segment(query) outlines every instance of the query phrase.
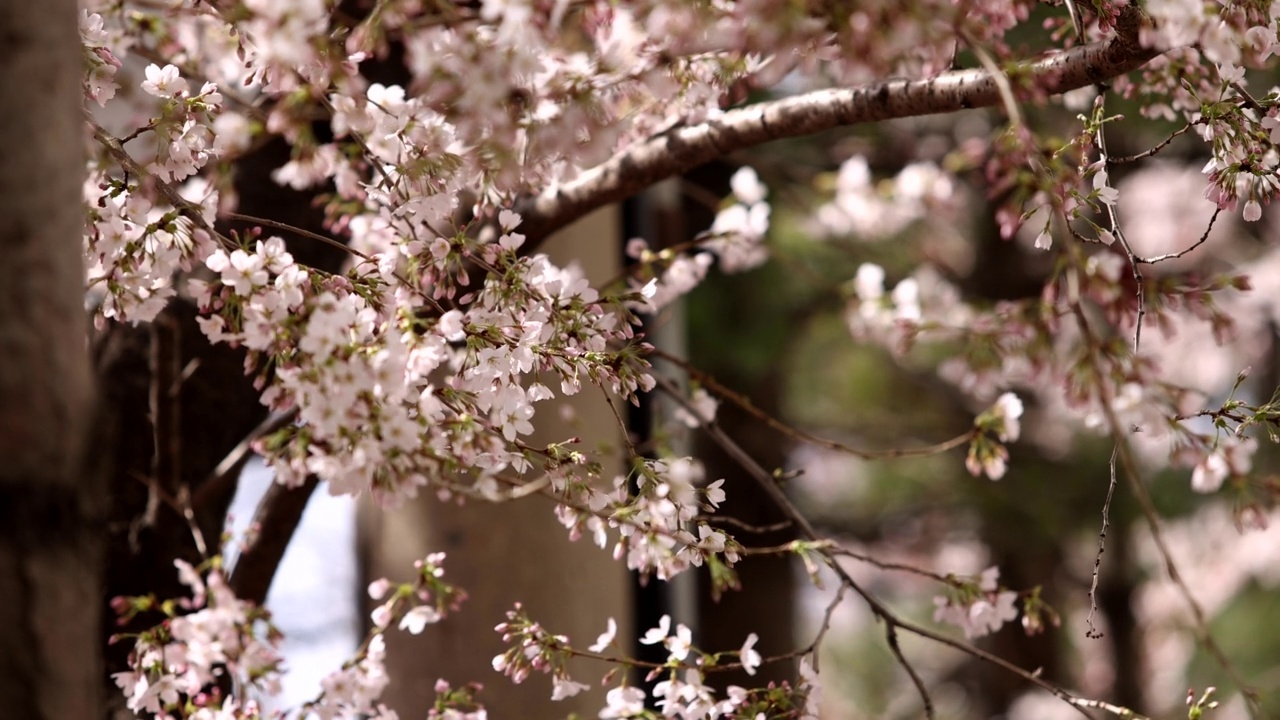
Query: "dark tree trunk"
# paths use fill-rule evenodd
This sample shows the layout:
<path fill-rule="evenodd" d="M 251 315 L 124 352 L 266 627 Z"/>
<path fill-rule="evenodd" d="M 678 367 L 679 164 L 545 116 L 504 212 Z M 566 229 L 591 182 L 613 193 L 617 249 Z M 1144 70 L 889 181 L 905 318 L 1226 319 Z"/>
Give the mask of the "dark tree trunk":
<path fill-rule="evenodd" d="M 99 708 L 99 589 L 102 575 L 101 494 L 87 457 L 100 449 L 89 446 L 90 434 L 96 426 L 91 373 L 86 349 L 81 251 L 82 209 L 81 58 L 75 0 L 0 0 L 0 563 L 0 707 L 5 716 L 45 720 L 93 717 Z"/>

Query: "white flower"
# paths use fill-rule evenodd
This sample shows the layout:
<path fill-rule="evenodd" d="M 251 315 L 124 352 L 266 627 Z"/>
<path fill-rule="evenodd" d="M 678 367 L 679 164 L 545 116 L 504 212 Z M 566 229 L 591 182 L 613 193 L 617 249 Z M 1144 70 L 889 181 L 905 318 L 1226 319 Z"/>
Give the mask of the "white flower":
<path fill-rule="evenodd" d="M 1102 169 L 1097 172 L 1093 178 L 1093 186 L 1100 200 L 1107 205 L 1115 205 L 1118 199 L 1118 190 L 1108 184 L 1108 174 L 1106 170 Z"/>
<path fill-rule="evenodd" d="M 458 309 L 453 309 L 443 314 L 438 321 L 437 330 L 445 339 L 454 342 L 463 340 L 466 336 L 464 328 L 464 320 L 463 315 Z"/>
<path fill-rule="evenodd" d="M 725 547 L 726 535 L 706 524 L 698 524 L 698 546 L 704 549 L 714 552 L 723 552 Z"/>
<path fill-rule="evenodd" d="M 426 625 L 438 622 L 442 617 L 437 609 L 429 605 L 421 605 L 410 610 L 401 620 L 399 628 L 415 635 L 420 634 L 424 630 Z"/>
<path fill-rule="evenodd" d="M 720 504 L 724 502 L 726 497 L 722 487 L 725 481 L 723 478 L 710 483 L 705 490 L 707 502 L 717 509 Z"/>
<path fill-rule="evenodd" d="M 1228 477 L 1244 475 L 1250 471 L 1252 466 L 1252 457 L 1257 448 L 1257 443 L 1252 437 L 1237 441 L 1233 436 L 1229 436 L 1203 458 L 1195 467 L 1192 474 L 1191 483 L 1193 490 L 1202 493 L 1211 493 L 1217 491 Z"/>
<path fill-rule="evenodd" d="M 687 657 L 691 649 L 692 638 L 690 629 L 683 624 L 679 624 L 675 635 L 666 639 L 666 646 L 671 658 L 682 661 Z"/>
<path fill-rule="evenodd" d="M 1038 234 L 1033 245 L 1036 249 L 1047 250 L 1051 248 L 1052 244 L 1052 235 L 1049 226 L 1046 225 L 1044 229 Z"/>
<path fill-rule="evenodd" d="M 1257 200 L 1251 198 L 1245 203 L 1243 211 L 1243 220 L 1251 222 L 1256 221 L 1260 219 L 1262 214 L 1261 206 Z"/>
<path fill-rule="evenodd" d="M 607 630 L 598 637 L 595 644 L 591 645 L 588 649 L 594 653 L 601 653 L 612 643 L 616 635 L 617 629 L 617 624 L 614 618 L 610 617 L 607 622 Z"/>
<path fill-rule="evenodd" d="M 884 294 L 884 288 L 885 272 L 882 267 L 869 263 L 864 263 L 857 270 L 854 281 L 854 288 L 858 298 L 864 302 L 878 301 Z"/>
<path fill-rule="evenodd" d="M 767 189 L 759 180 L 757 173 L 750 166 L 743 166 L 736 171 L 730 180 L 731 189 L 737 200 L 745 205 L 753 205 L 764 201 Z"/>
<path fill-rule="evenodd" d="M 1274 144 L 1280 144 L 1280 116 L 1269 115 L 1261 120 L 1261 124 L 1263 128 L 1268 130 L 1271 142 Z"/>
<path fill-rule="evenodd" d="M 703 388 L 698 388 L 693 393 L 689 401 L 691 410 L 682 406 L 675 409 L 674 416 L 689 428 L 696 428 L 714 421 L 719 402 Z"/>
<path fill-rule="evenodd" d="M 964 630 L 967 637 L 971 638 L 983 636 L 999 630 L 1005 622 L 1011 621 L 1017 617 L 1017 611 L 1014 605 L 1017 595 L 1011 591 L 1004 591 L 997 594 L 994 602 L 987 599 L 981 599 L 970 606 L 967 621 Z"/>
<path fill-rule="evenodd" d="M 762 660 L 760 653 L 754 649 L 758 636 L 754 633 L 750 633 L 739 652 L 740 660 L 744 670 L 750 675 L 754 675 Z"/>
<path fill-rule="evenodd" d="M 671 619 L 669 615 L 663 615 L 660 619 L 658 627 L 650 629 L 646 633 L 639 641 L 643 644 L 656 644 L 664 641 L 668 634 L 670 629 Z"/>
<path fill-rule="evenodd" d="M 393 618 L 392 605 L 392 601 L 379 606 L 372 611 L 370 616 L 372 624 L 376 628 L 385 628 L 389 626 Z"/>
<path fill-rule="evenodd" d="M 601 711 L 598 716 L 602 720 L 610 720 L 637 716 L 644 712 L 645 692 L 639 688 L 630 686 L 611 689 L 606 695 L 606 708 Z"/>
<path fill-rule="evenodd" d="M 1200 493 L 1212 493 L 1219 489 L 1229 474 L 1229 469 L 1225 454 L 1220 450 L 1216 450 L 1209 454 L 1199 463 L 1194 468 L 1191 479 L 1191 485 L 1193 490 Z"/>
<path fill-rule="evenodd" d="M 979 583 L 979 589 L 985 592 L 993 592 L 997 590 L 998 586 L 999 570 L 998 566 L 992 566 L 981 572 Z"/>
<path fill-rule="evenodd" d="M 509 209 L 501 209 L 498 216 L 499 224 L 505 232 L 509 232 L 517 227 L 521 223 L 522 219 L 521 215 Z"/>
<path fill-rule="evenodd" d="M 371 599 L 379 601 L 384 597 L 391 587 L 391 582 L 385 578 L 381 578 L 370 583 L 368 587 L 368 594 Z"/>
<path fill-rule="evenodd" d="M 895 287 L 891 296 L 895 307 L 894 316 L 898 320 L 917 321 L 921 320 L 923 315 L 920 303 L 920 284 L 913 276 L 902 280 Z"/>
<path fill-rule="evenodd" d="M 818 672 L 814 666 L 811 654 L 800 659 L 798 672 L 801 682 L 807 689 L 803 719 L 818 718 L 822 703 L 822 689 Z"/>
<path fill-rule="evenodd" d="M 577 682 L 567 677 L 553 676 L 553 688 L 552 701 L 559 701 L 569 697 L 573 697 L 583 690 L 589 689 L 590 686 L 583 683 Z"/>
<path fill-rule="evenodd" d="M 161 68 L 154 64 L 150 64 L 145 71 L 147 80 L 142 83 L 142 89 L 151 95 L 164 98 L 172 97 L 187 91 L 187 82 L 180 77 L 179 69 L 170 63 L 163 68 Z"/>
<path fill-rule="evenodd" d="M 998 398 L 992 408 L 992 413 L 1000 424 L 996 426 L 995 431 L 1000 440 L 1004 442 L 1014 442 L 1020 437 L 1020 425 L 1019 421 L 1024 409 L 1021 400 L 1013 392 L 1006 392 Z"/>

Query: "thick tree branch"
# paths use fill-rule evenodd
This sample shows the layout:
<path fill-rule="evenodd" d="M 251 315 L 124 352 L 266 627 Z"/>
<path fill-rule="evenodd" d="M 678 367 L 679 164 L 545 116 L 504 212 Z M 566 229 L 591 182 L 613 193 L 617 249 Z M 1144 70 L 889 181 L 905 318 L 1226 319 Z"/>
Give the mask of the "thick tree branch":
<path fill-rule="evenodd" d="M 316 476 L 310 474 L 301 486 L 292 488 L 273 482 L 258 506 L 252 524 L 256 537 L 237 559 L 230 578 L 230 585 L 237 598 L 263 604 L 280 563 L 300 521 L 303 513 L 318 483 Z"/>
<path fill-rule="evenodd" d="M 808 135 L 837 127 L 898 118 L 944 113 L 1001 104 L 1000 82 L 1006 79 L 981 68 L 947 72 L 927 80 L 892 80 L 856 88 L 821 90 L 732 110 L 709 122 L 672 128 L 636 144 L 568 182 L 526 199 L 518 208 L 524 219 L 521 228 L 531 246 L 598 207 L 622 200 L 663 179 L 680 174 L 726 154 L 775 140 Z M 1131 4 L 1122 10 L 1112 37 L 1042 57 L 1005 73 L 1018 81 L 1015 86 L 1034 87 L 1038 93 L 1054 95 L 1102 82 L 1137 69 L 1160 53 L 1139 43 L 1142 11 Z"/>

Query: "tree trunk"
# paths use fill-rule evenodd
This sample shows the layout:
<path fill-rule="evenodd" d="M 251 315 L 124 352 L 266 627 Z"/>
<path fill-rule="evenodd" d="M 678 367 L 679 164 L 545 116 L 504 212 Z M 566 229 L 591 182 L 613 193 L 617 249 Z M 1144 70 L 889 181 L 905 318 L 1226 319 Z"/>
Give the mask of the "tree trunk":
<path fill-rule="evenodd" d="M 81 56 L 75 0 L 0 0 L 0 229 L 0 599 L 0 706 L 6 716 L 47 720 L 94 717 L 99 703 L 99 588 L 102 577 L 102 499 L 96 473 L 87 471 L 88 434 L 97 426 L 86 338 L 81 252 L 83 151 L 81 108 Z"/>

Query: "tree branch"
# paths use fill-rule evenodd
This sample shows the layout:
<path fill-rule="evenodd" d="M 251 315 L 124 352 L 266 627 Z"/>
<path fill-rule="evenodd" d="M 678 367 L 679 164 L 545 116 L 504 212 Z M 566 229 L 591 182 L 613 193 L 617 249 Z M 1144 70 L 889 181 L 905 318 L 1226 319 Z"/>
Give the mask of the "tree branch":
<path fill-rule="evenodd" d="M 318 483 L 317 476 L 309 475 L 300 487 L 288 487 L 274 481 L 260 502 L 251 525 L 257 537 L 241 552 L 234 565 L 229 582 L 235 597 L 263 605 L 279 565 L 301 519 L 303 513 Z"/>
<path fill-rule="evenodd" d="M 854 88 L 821 90 L 731 110 L 715 119 L 700 124 L 675 127 L 639 142 L 567 183 L 552 187 L 517 204 L 523 219 L 521 230 L 532 247 L 559 229 L 599 207 L 622 200 L 663 179 L 675 176 L 729 153 L 780 139 L 804 136 L 842 126 L 998 105 L 1001 101 L 1000 78 L 983 68 L 947 72 L 926 80 L 892 80 Z M 1006 72 L 1042 93 L 1054 95 L 1102 82 L 1137 69 L 1160 53 L 1139 44 L 1142 10 L 1130 4 L 1121 11 L 1114 34 L 1107 39 L 1047 55 Z"/>
<path fill-rule="evenodd" d="M 922 678 L 903 653 L 898 641 L 898 629 L 957 650 L 1001 668 L 1049 692 L 1087 717 L 1091 717 L 1080 704 L 1081 699 L 1043 678 L 1038 671 L 1028 671 L 1001 657 L 902 618 L 853 578 L 837 559 L 837 553 L 827 546 L 818 551 L 844 586 L 862 598 L 874 616 L 885 623 L 886 642 L 895 659 L 907 674 L 921 698 L 925 716 L 931 719 L 935 717 L 932 700 Z M 792 523 L 800 536 L 815 543 L 823 541 L 822 536 L 787 496 L 772 474 L 760 465 L 713 421 L 703 416 L 670 381 L 657 375 L 658 386 L 702 423 L 700 428 L 748 473 Z"/>

